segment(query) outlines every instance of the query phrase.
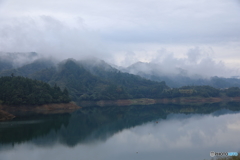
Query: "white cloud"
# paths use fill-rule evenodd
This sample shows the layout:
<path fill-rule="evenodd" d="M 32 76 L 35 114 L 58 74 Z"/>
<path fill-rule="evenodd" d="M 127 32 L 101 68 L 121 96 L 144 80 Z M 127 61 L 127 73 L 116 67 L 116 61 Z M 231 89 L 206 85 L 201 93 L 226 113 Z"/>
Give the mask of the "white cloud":
<path fill-rule="evenodd" d="M 50 16 L 41 16 L 36 18 L 31 18 L 27 17 L 20 19 L 12 19 L 6 24 L 0 26 L 0 47 L 3 51 L 14 52 L 23 52 L 34 51 L 45 55 L 49 55 L 53 56 L 57 58 L 72 58 L 70 57 L 79 58 L 93 55 L 97 57 L 100 53 L 102 57 L 107 56 L 101 41 L 99 37 L 97 32 L 88 29 L 82 28 L 76 28 L 69 26 L 63 22 Z"/>
<path fill-rule="evenodd" d="M 221 61 L 228 66 L 238 68 L 240 60 L 239 54 L 240 34 L 240 6 L 239 1 L 235 0 L 230 1 L 220 0 L 214 0 L 210 1 L 202 0 L 197 1 L 187 0 L 180 1 L 166 0 L 134 0 L 130 1 L 124 0 L 120 1 L 100 0 L 102 1 L 92 0 L 87 1 L 79 0 L 70 0 L 72 1 L 60 0 L 43 1 L 33 0 L 9 0 L 0 2 L 0 51 L 19 51 L 28 52 L 33 51 L 64 58 L 70 57 L 77 58 L 82 57 L 82 55 L 92 55 L 120 65 L 128 65 L 138 60 L 147 61 L 156 58 L 156 53 L 159 49 L 164 48 L 172 53 L 174 57 L 186 58 L 186 52 L 194 46 L 213 48 L 216 54 L 210 58 L 216 63 Z M 199 58 L 198 52 L 189 55 L 192 60 Z M 129 53 L 134 53 L 134 55 L 129 56 Z"/>
<path fill-rule="evenodd" d="M 228 68 L 223 61 L 219 60 L 215 60 L 213 58 L 216 54 L 212 48 L 200 47 L 193 47 L 186 52 L 184 56 L 180 57 L 176 57 L 174 53 L 169 51 L 164 48 L 160 49 L 149 57 L 149 61 L 146 63 L 142 63 L 130 68 L 130 73 L 137 74 L 142 72 L 146 74 L 154 75 L 167 76 L 174 76 L 179 75 L 188 76 L 194 78 L 209 78 L 215 76 L 226 77 L 230 77 L 239 74 L 239 70 L 235 69 Z M 122 61 L 126 62 L 125 60 Z"/>

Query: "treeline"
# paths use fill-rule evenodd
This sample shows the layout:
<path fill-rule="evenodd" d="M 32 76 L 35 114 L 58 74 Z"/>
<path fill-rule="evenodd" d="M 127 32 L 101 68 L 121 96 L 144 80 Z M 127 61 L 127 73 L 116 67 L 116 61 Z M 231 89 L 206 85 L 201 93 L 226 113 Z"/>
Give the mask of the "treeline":
<path fill-rule="evenodd" d="M 203 97 L 218 97 L 220 94 L 220 90 L 209 86 L 185 86 L 183 87 L 170 89 L 163 92 L 163 96 L 167 98 L 184 97 L 198 96 Z"/>
<path fill-rule="evenodd" d="M 69 97 L 68 92 L 65 88 L 63 91 L 57 86 L 52 87 L 48 84 L 40 81 L 34 80 L 28 78 L 17 76 L 18 77 L 12 76 L 8 76 L 6 77 L 1 77 L 0 80 L 0 104 L 15 105 L 39 105 L 51 103 L 66 103 L 70 102 L 70 98 Z"/>
<path fill-rule="evenodd" d="M 225 89 L 219 89 L 209 86 L 184 86 L 184 87 L 169 89 L 163 91 L 162 96 L 168 98 L 185 97 L 191 97 L 196 96 L 208 98 L 206 97 L 218 97 L 223 96 L 232 97 L 236 97 L 240 96 L 240 88 L 238 87 L 232 87 Z"/>
<path fill-rule="evenodd" d="M 41 71 L 37 73 L 34 77 L 40 80 L 45 81 L 51 84 L 57 83 L 61 88 L 66 87 L 69 91 L 70 96 L 73 101 L 78 102 L 85 100 L 114 100 L 121 99 L 144 98 L 157 98 L 161 94 L 163 90 L 168 88 L 164 82 L 161 83 L 147 80 L 138 76 L 126 73 L 123 73 L 117 70 L 109 72 L 111 71 L 97 70 L 98 74 L 93 74 L 86 69 L 83 65 L 76 62 L 72 60 L 67 60 L 65 63 L 61 64 L 57 70 L 52 68 L 46 69 Z"/>
<path fill-rule="evenodd" d="M 236 97 L 240 96 L 240 91 L 239 87 L 233 87 L 226 89 L 225 92 L 228 97 Z"/>
<path fill-rule="evenodd" d="M 20 87 L 13 92 L 24 92 L 25 97 L 21 97 L 21 94 L 10 93 L 15 96 L 7 100 L 3 99 L 1 103 L 18 104 L 21 102 L 25 104 L 29 103 L 34 104 L 52 103 L 65 102 L 69 101 L 69 98 L 77 103 L 86 100 L 90 101 L 107 100 L 127 99 L 144 98 L 165 98 L 188 97 L 198 96 L 201 97 L 212 97 L 227 96 L 229 97 L 240 96 L 240 90 L 238 87 L 234 87 L 226 89 L 219 89 L 209 86 L 186 86 L 178 88 L 169 88 L 164 81 L 162 82 L 151 81 L 132 74 L 122 72 L 112 67 L 104 62 L 94 66 L 92 62 L 80 62 L 70 59 L 66 60 L 56 66 L 51 66 L 51 63 L 47 61 L 37 61 L 19 68 L 18 69 L 8 70 L 0 72 L 0 76 L 10 75 L 12 73 L 33 79 L 36 79 L 47 83 L 54 87 L 56 83 L 59 87 L 56 86 L 52 89 L 59 93 L 59 98 L 56 98 L 56 95 L 52 93 L 51 87 L 49 86 L 44 89 L 43 93 L 36 91 L 24 91 Z M 69 97 L 66 94 L 67 90 L 65 90 L 62 94 L 60 88 L 67 88 L 69 92 Z M 38 97 L 36 98 L 29 98 L 30 97 Z M 37 91 L 37 88 L 33 89 Z M 0 92 L 5 94 L 4 92 L 0 91 Z M 44 66 L 49 66 L 45 68 Z M 24 100 L 28 99 L 28 101 Z"/>

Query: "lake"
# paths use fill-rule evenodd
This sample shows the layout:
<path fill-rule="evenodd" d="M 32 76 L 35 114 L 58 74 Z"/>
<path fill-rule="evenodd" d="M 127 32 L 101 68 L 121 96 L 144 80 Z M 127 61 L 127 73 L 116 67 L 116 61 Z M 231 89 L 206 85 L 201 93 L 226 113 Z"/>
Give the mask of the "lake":
<path fill-rule="evenodd" d="M 236 152 L 240 151 L 240 105 L 237 103 L 221 104 L 217 103 L 215 104 L 193 105 L 162 105 L 111 107 L 90 107 L 79 110 L 71 114 L 35 115 L 27 115 L 21 116 L 11 121 L 0 123 L 0 160 L 44 160 L 124 160 L 158 160 L 162 159 L 167 160 L 198 160 L 211 159 L 210 155 L 210 151 L 221 152 Z"/>

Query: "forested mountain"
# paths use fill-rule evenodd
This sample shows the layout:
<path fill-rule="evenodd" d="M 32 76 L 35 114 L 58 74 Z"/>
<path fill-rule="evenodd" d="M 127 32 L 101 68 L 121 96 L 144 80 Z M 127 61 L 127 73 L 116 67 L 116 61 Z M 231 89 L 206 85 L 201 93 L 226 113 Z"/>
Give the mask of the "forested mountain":
<path fill-rule="evenodd" d="M 62 62 L 55 66 L 49 61 L 43 60 L 34 62 L 16 69 L 6 70 L 0 72 L 0 76 L 19 75 L 46 82 L 53 86 L 55 83 L 63 89 L 66 87 L 69 91 L 70 96 L 73 101 L 90 100 L 99 100 L 103 99 L 108 100 L 118 99 L 139 98 L 156 98 L 160 97 L 164 89 L 168 89 L 164 82 L 155 82 L 142 78 L 138 76 L 127 73 L 123 73 L 116 69 L 112 67 L 103 61 L 96 59 L 92 59 L 81 61 L 77 61 L 69 59 Z"/>
<path fill-rule="evenodd" d="M 0 76 L 8 76 L 12 74 L 15 74 L 13 75 L 17 76 L 31 77 L 31 74 L 33 74 L 44 69 L 49 68 L 53 66 L 54 66 L 54 65 L 53 61 L 44 59 L 39 59 L 29 64 L 24 65 L 18 68 L 7 69 L 0 71 Z M 0 63 L 1 65 L 1 61 Z"/>
<path fill-rule="evenodd" d="M 208 85 L 217 88 L 219 88 L 240 87 L 240 79 L 234 78 L 226 78 L 214 76 L 210 78 L 201 78 L 201 75 L 193 77 L 187 76 L 187 75 L 184 71 L 180 70 L 179 69 L 179 73 L 166 73 L 165 69 L 160 67 L 156 64 L 140 62 L 138 62 L 124 69 L 121 70 L 124 72 L 134 74 L 150 80 L 157 81 L 162 82 L 160 81 L 165 81 L 168 86 L 174 88 L 176 88 L 184 86 L 195 86 Z"/>
<path fill-rule="evenodd" d="M 11 69 L 13 68 L 13 65 L 9 62 L 2 59 L 0 59 L 0 72 L 4 70 Z"/>
<path fill-rule="evenodd" d="M 53 86 L 56 84 L 62 89 L 67 88 L 72 101 L 79 102 L 83 100 L 112 100 L 121 99 L 144 98 L 163 98 L 186 97 L 192 96 L 209 97 L 216 97 L 221 95 L 234 96 L 239 95 L 240 91 L 239 88 L 231 88 L 228 90 L 221 91 L 218 89 L 204 85 L 206 83 L 202 83 L 201 86 L 191 85 L 172 89 L 167 86 L 164 81 L 160 82 L 148 80 L 136 75 L 122 72 L 111 66 L 102 60 L 94 59 L 90 59 L 78 61 L 72 59 L 68 59 L 55 66 L 53 62 L 45 60 L 39 60 L 19 68 L 1 71 L 0 76 L 18 75 L 45 82 Z M 215 85 L 226 85 L 216 77 L 213 80 Z"/>
<path fill-rule="evenodd" d="M 98 76 L 103 76 L 107 74 L 105 73 L 114 72 L 120 71 L 119 70 L 106 63 L 105 61 L 95 58 L 88 58 L 90 59 L 86 59 L 78 61 L 77 62 L 77 63 L 82 65 L 87 70 L 92 74 Z"/>
<path fill-rule="evenodd" d="M 50 87 L 50 85 L 46 83 L 31 79 L 18 76 L 19 77 L 11 76 L 13 77 L 8 76 L 6 77 L 1 77 L 0 80 L 0 104 L 15 105 L 38 105 L 52 103 L 66 103 L 70 102 L 70 98 L 69 97 L 68 92 L 65 88 L 62 92 L 61 89 L 55 85 L 54 87 Z"/>
<path fill-rule="evenodd" d="M 12 69 L 14 68 L 18 68 L 22 66 L 30 63 L 34 61 L 35 60 L 39 59 L 40 56 L 37 53 L 33 52 L 4 52 L 0 52 L 0 72 L 4 70 Z"/>
<path fill-rule="evenodd" d="M 62 88 L 67 87 L 71 96 L 72 100 L 76 101 L 85 100 L 99 100 L 103 99 L 108 100 L 117 99 L 140 98 L 154 98 L 159 97 L 164 89 L 168 89 L 164 82 L 155 82 L 141 78 L 141 77 L 126 73 L 123 73 L 109 66 L 107 70 L 104 62 L 103 68 L 96 66 L 90 66 L 89 63 L 83 63 L 80 61 L 78 62 L 70 59 L 58 65 L 57 69 L 52 68 L 46 69 L 36 73 L 34 78 L 48 82 L 50 85 L 55 83 Z"/>
<path fill-rule="evenodd" d="M 115 84 L 119 86 L 124 86 L 127 91 L 136 98 L 136 95 L 138 98 L 149 97 L 157 97 L 161 96 L 159 91 L 163 91 L 164 89 L 168 89 L 168 87 L 166 87 L 165 82 L 161 82 L 159 83 L 148 80 L 145 79 L 135 75 L 127 73 L 124 73 L 112 67 L 108 64 L 105 62 L 101 60 L 93 60 L 89 61 L 81 61 L 78 63 L 82 65 L 86 68 L 94 75 L 99 77 L 102 79 L 106 80 L 110 83 Z"/>

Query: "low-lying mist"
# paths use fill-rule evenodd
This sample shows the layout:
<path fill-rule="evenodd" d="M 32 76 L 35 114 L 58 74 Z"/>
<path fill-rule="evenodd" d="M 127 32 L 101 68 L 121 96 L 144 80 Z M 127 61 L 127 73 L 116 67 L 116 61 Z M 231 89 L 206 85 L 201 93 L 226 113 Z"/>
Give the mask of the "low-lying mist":
<path fill-rule="evenodd" d="M 137 62 L 129 66 L 126 70 L 131 73 L 134 74 L 138 74 L 142 73 L 147 74 L 158 76 L 167 76 L 171 77 L 178 76 L 182 76 L 194 78 L 208 78 L 216 76 L 221 77 L 229 77 L 236 76 L 239 74 L 238 69 L 231 69 L 226 66 L 224 62 L 215 60 L 211 57 L 212 55 L 205 51 L 200 49 L 199 47 L 196 47 L 191 49 L 187 52 L 185 57 L 181 58 L 176 58 L 173 53 L 168 52 L 164 49 L 158 51 L 158 56 L 154 58 L 149 62 Z"/>

